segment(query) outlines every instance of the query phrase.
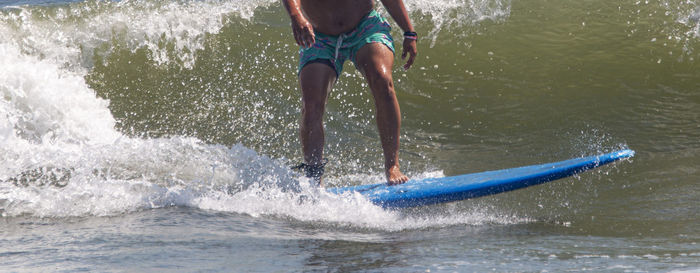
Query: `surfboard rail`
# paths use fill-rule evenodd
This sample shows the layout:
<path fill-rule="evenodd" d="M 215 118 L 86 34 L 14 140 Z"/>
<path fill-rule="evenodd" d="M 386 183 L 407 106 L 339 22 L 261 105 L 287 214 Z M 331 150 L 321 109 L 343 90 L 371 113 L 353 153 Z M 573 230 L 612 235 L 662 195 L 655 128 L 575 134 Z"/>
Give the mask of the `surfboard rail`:
<path fill-rule="evenodd" d="M 327 191 L 336 194 L 342 194 L 348 192 L 357 192 L 363 194 L 374 203 L 385 208 L 395 208 L 414 207 L 463 200 L 506 192 L 541 184 L 571 176 L 623 159 L 633 157 L 635 152 L 629 149 L 622 149 L 614 152 L 593 156 L 577 158 L 556 162 L 505 169 L 447 177 L 412 180 L 400 185 L 390 186 L 385 183 L 333 188 L 328 188 Z"/>

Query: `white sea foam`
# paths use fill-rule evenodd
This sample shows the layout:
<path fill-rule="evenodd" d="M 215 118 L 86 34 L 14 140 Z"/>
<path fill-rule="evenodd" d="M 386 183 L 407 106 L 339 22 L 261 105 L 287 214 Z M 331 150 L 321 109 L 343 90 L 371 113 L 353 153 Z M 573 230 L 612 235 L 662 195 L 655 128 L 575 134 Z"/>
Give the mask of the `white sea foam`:
<path fill-rule="evenodd" d="M 17 156 L 17 162 L 37 161 L 27 166 L 4 170 L 1 179 L 9 181 L 0 184 L 0 207 L 4 216 L 30 215 L 42 217 L 58 217 L 95 215 L 100 216 L 119 214 L 136 210 L 174 206 L 196 206 L 197 199 L 211 192 L 226 194 L 230 192 L 245 191 L 247 187 L 266 188 L 292 192 L 295 180 L 291 173 L 280 164 L 265 156 L 258 155 L 253 151 L 239 145 L 229 148 L 219 145 L 204 144 L 194 138 L 141 139 L 121 138 L 109 145 L 83 145 L 79 148 L 64 149 L 55 146 L 52 153 L 38 153 Z M 14 177 L 20 176 L 23 169 L 36 169 L 46 165 L 67 169 L 70 173 L 69 180 L 64 182 L 65 186 L 41 185 L 30 181 L 27 185 L 18 185 L 8 182 Z M 40 148 L 32 147 L 37 151 L 42 152 Z M 278 183 L 288 183 L 288 187 Z"/>
<path fill-rule="evenodd" d="M 202 48 L 204 39 L 206 33 L 217 33 L 229 17 L 233 15 L 246 19 L 252 18 L 256 8 L 275 2 L 267 0 L 224 1 L 126 1 L 90 1 L 63 6 L 52 9 L 44 9 L 20 7 L 8 12 L 0 13 L 0 40 L 14 42 L 23 52 L 51 60 L 58 64 L 75 69 L 79 69 L 90 66 L 94 49 L 118 36 L 127 44 L 128 49 L 134 50 L 144 47 L 148 48 L 153 54 L 154 61 L 161 63 L 180 61 L 186 66 L 192 66 L 195 57 L 193 53 Z M 159 45 L 165 41 L 172 42 L 177 52 L 177 60 L 171 60 L 167 53 L 167 49 Z"/>
<path fill-rule="evenodd" d="M 445 211 L 441 213 L 423 215 L 383 209 L 373 204 L 358 193 L 350 193 L 342 195 L 334 195 L 313 187 L 307 187 L 297 194 L 288 194 L 275 189 L 264 191 L 253 189 L 232 195 L 228 195 L 216 192 L 197 199 L 195 205 L 199 208 L 248 214 L 254 216 L 266 216 L 289 217 L 298 220 L 312 222 L 325 222 L 343 226 L 367 228 L 395 231 L 409 229 L 457 225 L 510 224 L 532 221 L 527 218 L 492 214 L 483 212 L 478 209 L 467 211 Z"/>
<path fill-rule="evenodd" d="M 660 9 L 665 10 L 665 14 L 670 16 L 675 19 L 675 23 L 664 24 L 664 32 L 667 36 L 666 38 L 671 41 L 675 41 L 683 46 L 683 50 L 686 55 L 690 55 L 689 60 L 694 60 L 693 54 L 694 56 L 696 46 L 699 38 L 700 38 L 700 1 L 660 1 Z M 645 4 L 649 4 L 647 1 Z"/>
<path fill-rule="evenodd" d="M 3 98 L 0 102 L 0 139 L 4 144 L 22 145 L 16 142 L 21 138 L 27 142 L 45 144 L 60 142 L 65 143 L 78 143 L 89 142 L 110 143 L 119 135 L 114 129 L 115 121 L 107 107 L 108 103 L 104 100 L 96 97 L 94 93 L 87 85 L 82 76 L 62 70 L 50 61 L 41 60 L 35 57 L 22 54 L 18 48 L 8 44 L 0 44 L 0 81 L 0 94 Z M 11 145 L 4 145 L 6 149 Z"/>
<path fill-rule="evenodd" d="M 694 269 L 690 269 L 674 270 L 668 272 L 670 273 L 700 273 L 700 268 L 696 268 Z"/>
<path fill-rule="evenodd" d="M 279 217 L 311 222 L 323 222 L 335 225 L 386 230 L 398 230 L 462 224 L 477 225 L 495 223 L 504 224 L 530 221 L 525 218 L 495 215 L 475 209 L 470 211 L 450 211 L 449 206 L 444 213 L 422 215 L 382 209 L 358 194 L 333 195 L 313 186 L 289 171 L 282 163 L 239 145 L 229 148 L 218 145 L 209 145 L 190 138 L 149 139 L 147 140 L 122 138 L 110 145 L 86 146 L 77 151 L 60 151 L 58 155 L 70 158 L 69 162 L 62 162 L 62 167 L 71 169 L 72 175 L 64 187 L 40 185 L 18 186 L 8 183 L 0 183 L 0 202 L 3 216 L 29 215 L 43 217 L 98 216 L 116 215 L 140 210 L 176 206 L 192 207 L 202 209 L 246 214 L 256 217 Z"/>
<path fill-rule="evenodd" d="M 700 38 L 700 4 L 698 4 L 698 5 L 694 10 L 688 17 L 687 20 L 683 19 L 680 20 L 681 22 L 686 24 L 690 26 L 690 31 L 688 32 L 693 34 L 692 35 L 696 38 Z"/>
<path fill-rule="evenodd" d="M 431 41 L 431 47 L 434 46 L 440 32 L 444 29 L 456 30 L 457 29 L 472 29 L 464 26 L 474 26 L 485 20 L 500 22 L 510 16 L 511 0 L 445 0 L 435 1 L 409 0 L 405 2 L 409 11 L 417 11 L 424 15 L 429 17 L 433 24 L 431 31 L 427 36 Z M 449 35 L 466 35 L 466 33 L 453 32 Z"/>

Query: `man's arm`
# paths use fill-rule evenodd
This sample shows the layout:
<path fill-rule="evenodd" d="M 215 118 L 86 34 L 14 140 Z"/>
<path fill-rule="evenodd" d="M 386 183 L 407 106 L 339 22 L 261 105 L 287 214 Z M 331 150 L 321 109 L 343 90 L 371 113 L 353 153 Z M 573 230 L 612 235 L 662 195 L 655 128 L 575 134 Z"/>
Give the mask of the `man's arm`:
<path fill-rule="evenodd" d="M 315 40 L 315 36 L 313 30 L 313 26 L 311 25 L 303 14 L 299 0 L 282 0 L 283 3 L 290 17 L 294 37 L 298 45 L 306 48 L 310 47 L 314 44 Z"/>
<path fill-rule="evenodd" d="M 414 30 L 402 0 L 381 0 L 381 1 L 391 16 L 396 22 L 399 26 L 404 32 L 414 32 Z M 405 59 L 406 55 L 410 53 L 409 59 L 404 66 L 404 70 L 410 68 L 414 61 L 417 54 L 417 50 L 416 39 L 406 39 L 404 36 L 402 59 Z M 299 1 L 297 0 L 290 0 L 293 1 Z"/>

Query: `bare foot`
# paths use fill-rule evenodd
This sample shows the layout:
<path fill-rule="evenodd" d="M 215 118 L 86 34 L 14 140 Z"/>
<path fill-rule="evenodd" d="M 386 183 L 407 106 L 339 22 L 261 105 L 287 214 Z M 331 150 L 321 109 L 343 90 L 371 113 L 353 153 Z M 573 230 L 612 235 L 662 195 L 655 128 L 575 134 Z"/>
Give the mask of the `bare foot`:
<path fill-rule="evenodd" d="M 386 170 L 387 183 L 390 185 L 395 185 L 402 184 L 408 181 L 410 179 L 400 171 L 398 166 L 394 166 L 389 168 Z"/>

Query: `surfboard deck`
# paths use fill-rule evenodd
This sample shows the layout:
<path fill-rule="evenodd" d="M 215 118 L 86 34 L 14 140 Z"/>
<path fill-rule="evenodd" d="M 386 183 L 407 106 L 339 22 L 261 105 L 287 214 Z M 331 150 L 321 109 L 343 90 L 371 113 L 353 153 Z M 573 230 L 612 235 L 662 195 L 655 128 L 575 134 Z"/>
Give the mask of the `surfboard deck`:
<path fill-rule="evenodd" d="M 411 180 L 403 184 L 391 186 L 385 183 L 363 185 L 346 187 L 328 188 L 327 191 L 336 194 L 342 194 L 348 192 L 357 192 L 365 196 L 374 203 L 385 208 L 399 208 L 420 206 L 457 201 L 511 191 L 552 181 L 567 177 L 623 159 L 632 157 L 636 153 L 632 150 L 626 149 L 600 155 L 578 158 L 557 162 L 506 169 L 438 178 L 429 178 L 418 180 Z"/>

